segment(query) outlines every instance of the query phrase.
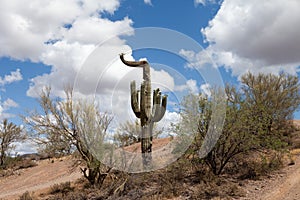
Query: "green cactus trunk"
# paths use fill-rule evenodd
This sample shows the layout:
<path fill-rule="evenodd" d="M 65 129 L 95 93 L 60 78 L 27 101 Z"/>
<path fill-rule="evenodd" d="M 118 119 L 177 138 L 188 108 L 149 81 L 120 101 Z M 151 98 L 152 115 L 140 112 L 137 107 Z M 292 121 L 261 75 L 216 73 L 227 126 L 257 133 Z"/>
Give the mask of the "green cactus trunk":
<path fill-rule="evenodd" d="M 130 86 L 131 92 L 131 106 L 137 118 L 140 118 L 141 126 L 141 147 L 143 163 L 144 169 L 150 169 L 152 161 L 152 150 L 153 128 L 154 122 L 160 121 L 164 115 L 166 110 L 167 101 L 167 97 L 165 94 L 162 98 L 159 88 L 153 91 L 153 99 L 151 105 L 151 88 L 150 67 L 147 61 L 138 61 L 140 62 L 132 61 L 128 61 L 124 60 L 124 54 L 121 54 L 120 57 L 121 60 L 125 65 L 133 67 L 143 67 L 143 82 L 141 86 L 140 90 L 136 90 L 136 85 L 135 81 L 132 81 Z"/>

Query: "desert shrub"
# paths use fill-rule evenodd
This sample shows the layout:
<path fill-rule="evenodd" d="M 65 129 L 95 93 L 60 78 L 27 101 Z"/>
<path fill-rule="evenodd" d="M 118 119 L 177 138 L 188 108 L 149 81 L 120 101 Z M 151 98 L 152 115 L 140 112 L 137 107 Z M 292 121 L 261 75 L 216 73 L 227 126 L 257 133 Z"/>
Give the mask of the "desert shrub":
<path fill-rule="evenodd" d="M 258 154 L 256 154 L 256 157 L 248 157 L 248 161 L 244 161 L 242 165 L 239 166 L 241 170 L 239 178 L 242 179 L 248 179 L 255 180 L 259 179 L 264 176 L 268 175 L 273 172 L 282 168 L 283 167 L 284 153 L 275 151 L 267 151 L 269 152 L 265 152 Z"/>
<path fill-rule="evenodd" d="M 21 159 L 20 159 L 17 157 L 13 157 L 7 156 L 4 161 L 4 164 L 0 166 L 1 169 L 7 169 L 15 167 L 17 164 Z"/>
<path fill-rule="evenodd" d="M 87 194 L 82 191 L 78 192 L 72 192 L 64 194 L 60 193 L 59 193 L 47 198 L 47 200 L 85 200 L 89 199 Z"/>
<path fill-rule="evenodd" d="M 271 153 L 273 154 L 269 157 L 265 156 L 262 156 L 261 161 L 260 169 L 259 174 L 264 175 L 266 175 L 275 170 L 282 168 L 283 164 L 283 155 L 281 153 L 275 152 L 276 153 Z"/>
<path fill-rule="evenodd" d="M 8 159 L 6 159 L 9 155 L 9 153 L 12 149 L 13 151 L 15 147 L 14 143 L 17 142 L 21 142 L 25 140 L 26 138 L 26 136 L 23 131 L 21 127 L 14 124 L 6 119 L 4 119 L 0 126 L 0 166 L 4 166 L 6 163 L 4 162 Z"/>
<path fill-rule="evenodd" d="M 296 131 L 294 132 L 293 133 L 291 139 L 290 138 L 291 149 L 300 149 L 300 131 Z"/>
<path fill-rule="evenodd" d="M 70 192 L 74 190 L 74 187 L 71 187 L 71 183 L 69 182 L 64 182 L 66 183 L 57 184 L 53 185 L 50 189 L 50 194 L 62 193 L 64 194 Z"/>
<path fill-rule="evenodd" d="M 93 185 L 101 185 L 111 169 L 98 160 L 99 156 L 103 156 L 108 149 L 109 143 L 104 140 L 110 123 L 112 120 L 112 116 L 106 113 L 100 111 L 99 107 L 93 102 L 86 99 L 76 99 L 73 95 L 73 89 L 70 87 L 65 90 L 66 99 L 53 99 L 52 96 L 50 87 L 43 89 L 39 99 L 42 114 L 36 111 L 28 114 L 28 116 L 22 118 L 27 125 L 32 135 L 32 136 L 39 145 L 44 146 L 50 145 L 46 152 L 56 154 L 60 152 L 62 154 L 76 151 L 81 162 L 81 170 L 85 178 Z"/>
<path fill-rule="evenodd" d="M 27 168 L 33 167 L 38 165 L 37 164 L 35 161 L 27 159 L 23 159 L 20 157 L 6 157 L 5 162 L 5 164 L 0 168 L 5 169 L 11 169 L 15 170 Z"/>
<path fill-rule="evenodd" d="M 34 197 L 34 193 L 30 194 L 30 192 L 26 191 L 26 192 L 22 194 L 19 198 L 19 200 L 34 200 L 37 198 Z"/>
<path fill-rule="evenodd" d="M 20 169 L 28 168 L 37 166 L 37 163 L 35 161 L 31 160 L 21 160 L 23 161 L 19 161 L 17 165 L 17 168 Z"/>
<path fill-rule="evenodd" d="M 0 177 L 5 177 L 10 176 L 15 174 L 14 170 L 10 169 L 0 169 Z"/>

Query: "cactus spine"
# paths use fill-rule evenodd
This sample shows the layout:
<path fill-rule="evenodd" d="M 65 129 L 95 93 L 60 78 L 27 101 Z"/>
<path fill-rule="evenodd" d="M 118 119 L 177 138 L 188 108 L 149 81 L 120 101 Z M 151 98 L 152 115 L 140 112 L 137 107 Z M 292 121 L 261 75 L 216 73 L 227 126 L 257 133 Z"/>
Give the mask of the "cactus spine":
<path fill-rule="evenodd" d="M 139 90 L 136 89 L 136 84 L 133 80 L 130 85 L 131 93 L 131 106 L 134 113 L 136 117 L 140 119 L 142 132 L 141 135 L 141 148 L 144 168 L 147 169 L 150 165 L 152 161 L 152 147 L 153 131 L 153 127 L 154 123 L 160 121 L 163 117 L 165 113 L 166 109 L 167 101 L 167 95 L 162 96 L 159 88 L 153 91 L 152 104 L 152 109 L 151 106 L 151 86 L 150 67 L 147 61 L 126 61 L 124 58 L 124 54 L 120 54 L 120 58 L 123 63 L 128 66 L 133 67 L 143 67 L 143 81 Z"/>

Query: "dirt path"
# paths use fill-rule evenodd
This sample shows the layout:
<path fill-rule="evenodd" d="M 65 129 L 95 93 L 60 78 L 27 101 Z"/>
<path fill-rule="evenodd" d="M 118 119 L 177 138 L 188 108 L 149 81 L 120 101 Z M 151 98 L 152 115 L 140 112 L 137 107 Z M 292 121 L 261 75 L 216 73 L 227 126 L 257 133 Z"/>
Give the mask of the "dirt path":
<path fill-rule="evenodd" d="M 267 194 L 263 196 L 263 199 L 270 200 L 299 200 L 300 198 L 300 161 L 299 157 L 297 161 L 297 165 L 295 165 L 289 169 L 287 173 L 287 177 L 285 177 L 279 182 L 274 186 L 274 190 Z"/>
<path fill-rule="evenodd" d="M 271 175 L 268 179 L 266 179 L 259 181 L 250 181 L 246 186 L 247 193 L 246 197 L 241 199 L 248 200 L 300 200 L 300 153 L 295 154 L 295 165 L 288 166 L 276 174 Z"/>
<path fill-rule="evenodd" d="M 49 188 L 50 187 L 55 184 L 61 183 L 69 181 L 74 181 L 81 177 L 79 170 L 71 171 L 72 167 L 72 162 L 69 158 L 65 158 L 65 159 L 61 161 L 57 160 L 53 163 L 48 160 L 39 161 L 38 166 L 18 171 L 19 174 L 14 175 L 3 178 L 0 178 L 0 199 L 17 199 L 21 195 L 27 191 L 31 192 L 32 191 L 37 191 Z"/>

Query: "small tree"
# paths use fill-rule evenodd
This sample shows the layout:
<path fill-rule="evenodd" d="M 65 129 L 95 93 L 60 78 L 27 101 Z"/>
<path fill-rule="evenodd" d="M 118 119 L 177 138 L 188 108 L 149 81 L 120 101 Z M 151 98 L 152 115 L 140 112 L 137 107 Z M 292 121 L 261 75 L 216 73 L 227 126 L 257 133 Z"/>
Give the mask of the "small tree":
<path fill-rule="evenodd" d="M 242 122 L 246 117 L 246 113 L 242 111 L 242 106 L 239 95 L 234 88 L 227 87 L 226 89 L 227 95 L 232 97 L 232 100 L 228 100 L 224 106 L 226 107 L 226 117 L 222 131 L 222 133 L 217 140 L 215 145 L 203 159 L 204 163 L 211 169 L 214 174 L 220 174 L 231 159 L 239 154 L 248 151 L 253 141 L 247 130 L 249 126 Z M 182 119 L 180 127 L 194 127 L 194 137 L 195 139 L 193 144 L 190 148 L 190 152 L 194 157 L 198 158 L 198 150 L 200 149 L 207 134 L 211 120 L 212 112 L 217 112 L 213 108 L 212 98 L 202 94 L 197 95 L 191 94 L 183 99 L 182 105 L 183 109 L 181 115 Z M 211 93 L 218 96 L 217 89 Z"/>
<path fill-rule="evenodd" d="M 26 139 L 25 135 L 23 134 L 22 133 L 22 129 L 18 126 L 10 122 L 6 119 L 5 118 L 0 126 L 0 149 L 1 147 L 0 154 L 0 165 L 2 168 L 5 164 L 5 160 L 9 151 L 14 149 L 15 147 L 15 145 L 13 143 L 22 141 Z"/>
<path fill-rule="evenodd" d="M 249 73 L 242 77 L 243 86 L 241 90 L 237 90 L 234 86 L 227 85 L 226 90 L 227 101 L 226 108 L 226 117 L 221 135 L 215 145 L 203 160 L 207 164 L 214 174 L 221 174 L 226 165 L 237 155 L 248 152 L 250 150 L 255 150 L 264 148 L 278 149 L 283 148 L 285 144 L 283 134 L 288 130 L 289 122 L 300 103 L 300 88 L 297 77 L 281 74 L 279 76 L 259 74 L 257 77 Z M 194 127 L 193 132 L 195 135 L 195 140 L 192 151 L 195 152 L 199 149 L 203 142 L 208 130 L 213 110 L 212 103 L 212 99 L 202 94 L 198 95 L 191 94 L 182 101 L 182 121 L 180 126 L 185 127 Z M 211 93 L 218 96 L 217 89 Z"/>
<path fill-rule="evenodd" d="M 72 149 L 78 152 L 82 161 L 84 162 L 85 166 L 81 169 L 86 179 L 92 184 L 102 184 L 110 169 L 110 168 L 104 165 L 97 159 L 94 151 L 95 149 L 100 152 L 105 148 L 105 144 L 104 139 L 109 125 L 112 119 L 108 114 L 99 112 L 98 107 L 93 103 L 81 100 L 75 101 L 73 97 L 72 88 L 65 89 L 66 98 L 54 100 L 50 97 L 50 88 L 46 88 L 40 96 L 40 104 L 43 111 L 43 115 L 36 112 L 31 113 L 29 117 L 24 117 L 25 122 L 26 122 L 35 134 L 34 137 L 38 139 L 39 142 L 52 144 L 52 149 L 57 150 L 68 151 Z"/>
<path fill-rule="evenodd" d="M 246 73 L 241 79 L 243 85 L 242 90 L 246 104 L 245 106 L 250 113 L 249 117 L 256 122 L 256 129 L 252 132 L 259 137 L 261 147 L 277 149 L 284 146 L 283 136 L 289 134 L 291 124 L 291 119 L 293 119 L 293 114 L 300 105 L 300 87 L 298 77 L 282 73 L 278 75 L 268 74 L 259 74 L 256 76 L 250 73 Z"/>
<path fill-rule="evenodd" d="M 235 157 L 240 154 L 247 152 L 256 146 L 256 139 L 252 133 L 253 129 L 256 125 L 252 119 L 250 115 L 251 114 L 247 108 L 241 94 L 237 92 L 235 88 L 228 85 L 226 88 L 227 103 L 226 106 L 226 118 L 224 122 L 222 133 L 219 138 L 216 144 L 213 148 L 207 155 L 204 159 L 205 163 L 210 167 L 213 173 L 217 175 L 221 174 L 227 164 Z M 212 102 L 207 102 L 208 105 Z"/>

